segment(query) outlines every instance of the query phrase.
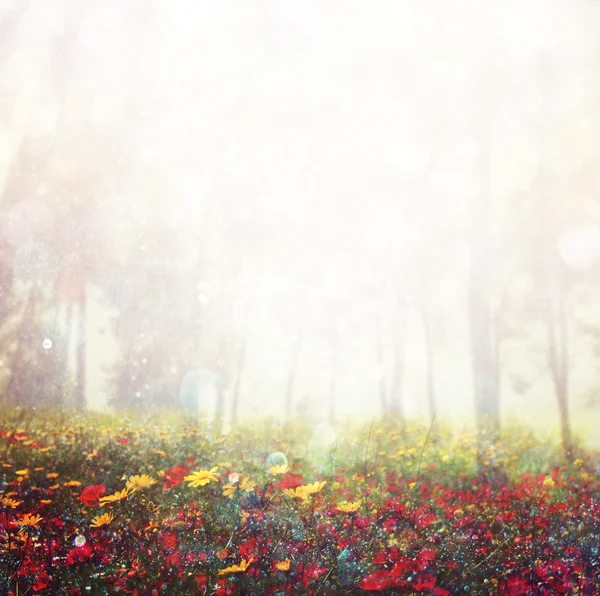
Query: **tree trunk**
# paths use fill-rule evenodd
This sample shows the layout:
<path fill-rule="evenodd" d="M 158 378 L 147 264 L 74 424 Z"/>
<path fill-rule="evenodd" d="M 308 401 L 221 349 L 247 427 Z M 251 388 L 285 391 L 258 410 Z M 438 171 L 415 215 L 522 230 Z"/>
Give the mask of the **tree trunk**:
<path fill-rule="evenodd" d="M 333 423 L 335 421 L 336 411 L 336 386 L 337 382 L 339 349 L 338 342 L 338 331 L 337 316 L 334 309 L 332 309 L 330 324 L 330 341 L 332 353 L 331 356 L 331 373 L 329 391 L 329 421 Z"/>
<path fill-rule="evenodd" d="M 431 420 L 435 419 L 437 411 L 435 389 L 435 368 L 433 344 L 431 333 L 431 328 L 427 306 L 421 297 L 419 304 L 419 308 L 423 330 L 425 344 L 426 360 L 426 387 L 429 410 Z"/>
<path fill-rule="evenodd" d="M 232 392 L 232 402 L 231 417 L 232 425 L 236 425 L 238 420 L 239 399 L 241 383 L 245 362 L 246 353 L 247 333 L 250 308 L 250 300 L 249 297 L 246 301 L 244 308 L 244 325 L 242 341 L 239 350 L 238 355 L 237 364 Z"/>
<path fill-rule="evenodd" d="M 297 333 L 292 346 L 292 351 L 286 386 L 285 403 L 285 419 L 289 420 L 292 415 L 293 407 L 293 391 L 296 378 L 300 352 L 302 346 L 305 322 L 304 320 L 306 307 L 303 302 L 300 314 L 297 329 Z"/>
<path fill-rule="evenodd" d="M 559 412 L 562 448 L 567 461 L 572 461 L 572 444 L 570 428 L 568 402 L 568 334 L 564 293 L 559 289 L 557 299 L 557 305 L 550 303 L 546 321 L 548 341 L 548 361 L 556 396 Z"/>
<path fill-rule="evenodd" d="M 403 296 L 399 296 L 398 301 L 398 307 L 393 326 L 394 331 L 393 336 L 393 369 L 389 400 L 389 414 L 400 422 L 402 433 L 405 429 L 405 421 L 402 400 L 402 393 L 405 364 L 406 334 L 407 328 L 407 306 Z"/>
<path fill-rule="evenodd" d="M 224 404 L 225 400 L 224 391 L 224 386 L 220 379 L 217 385 L 217 395 L 215 408 L 214 431 L 214 435 L 216 439 L 221 436 L 223 431 L 224 415 Z"/>
<path fill-rule="evenodd" d="M 548 360 L 558 405 L 562 447 L 566 460 L 571 462 L 573 454 L 569 417 L 568 400 L 568 335 L 565 296 L 565 281 L 559 273 L 559 265 L 553 261 L 557 258 L 556 252 L 552 250 L 552 264 L 549 271 L 551 276 L 552 288 L 550 294 L 556 301 L 556 305 L 551 301 L 548 308 L 546 321 L 548 340 Z M 561 222 L 561 204 L 564 199 L 556 190 L 551 158 L 548 153 L 548 127 L 552 125 L 552 117 L 549 105 L 553 96 L 554 67 L 550 58 L 546 53 L 540 61 L 538 72 L 539 84 L 542 91 L 542 116 L 540 120 L 540 171 L 538 175 L 541 183 L 540 192 L 546 212 L 550 214 L 550 229 L 558 230 Z M 552 233 L 549 241 L 554 242 L 556 236 Z"/>
<path fill-rule="evenodd" d="M 37 301 L 37 286 L 34 284 L 30 290 L 23 310 L 23 314 L 17 336 L 17 346 L 13 360 L 10 369 L 10 377 L 5 390 L 5 402 L 13 405 L 32 400 L 32 396 L 24 400 L 24 394 L 29 392 L 22 385 L 24 371 L 23 370 L 27 349 L 34 340 L 35 334 L 32 328 L 32 323 L 34 320 Z"/>
<path fill-rule="evenodd" d="M 79 306 L 78 337 L 76 357 L 77 366 L 76 371 L 75 400 L 75 408 L 83 410 L 86 406 L 86 366 L 87 340 L 86 342 L 87 324 L 86 318 L 87 312 L 87 294 L 85 281 L 82 281 L 81 290 L 79 297 Z"/>
<path fill-rule="evenodd" d="M 55 402 L 59 407 L 63 407 L 65 403 L 65 386 L 69 371 L 68 363 L 69 359 L 69 347 L 73 320 L 74 308 L 72 302 L 66 302 L 66 317 L 64 331 L 61 335 L 57 332 L 57 337 L 62 335 L 59 358 L 60 358 L 57 369 L 57 375 L 56 388 L 57 394 L 55 398 Z M 54 327 L 58 330 L 58 325 Z"/>
<path fill-rule="evenodd" d="M 490 257 L 490 207 L 489 138 L 484 123 L 479 139 L 479 148 L 481 153 L 482 183 L 481 193 L 475 195 L 472 204 L 471 237 L 471 260 L 469 286 L 469 325 L 476 420 L 480 438 L 494 443 L 500 436 L 500 411 L 499 396 L 493 344 L 489 289 L 491 264 Z"/>
<path fill-rule="evenodd" d="M 384 372 L 385 368 L 382 331 L 381 318 L 379 314 L 375 314 L 376 343 L 376 357 L 379 376 L 378 381 L 379 399 L 380 397 L 381 412 L 384 417 L 387 413 L 388 409 L 386 390 L 385 376 Z"/>

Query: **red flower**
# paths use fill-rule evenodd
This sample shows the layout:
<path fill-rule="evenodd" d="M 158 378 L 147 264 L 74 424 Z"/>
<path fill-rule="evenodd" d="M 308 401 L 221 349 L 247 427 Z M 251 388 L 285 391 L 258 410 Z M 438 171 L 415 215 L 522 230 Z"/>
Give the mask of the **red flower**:
<path fill-rule="evenodd" d="M 129 441 L 129 439 L 127 438 L 121 438 L 117 439 L 117 442 L 123 445 L 127 445 Z"/>
<path fill-rule="evenodd" d="M 175 532 L 168 532 L 166 531 L 161 533 L 161 546 L 164 551 L 175 550 L 177 543 L 177 538 Z"/>
<path fill-rule="evenodd" d="M 530 592 L 532 586 L 528 581 L 523 578 L 519 577 L 512 577 L 500 588 L 504 588 L 504 591 L 500 590 L 502 594 L 506 594 L 506 596 L 524 596 Z"/>
<path fill-rule="evenodd" d="M 392 579 L 389 570 L 381 569 L 361 579 L 359 583 L 359 587 L 364 590 L 379 591 L 384 590 L 390 586 Z"/>
<path fill-rule="evenodd" d="M 82 491 L 80 495 L 78 499 L 88 507 L 99 507 L 99 498 L 103 496 L 106 491 L 106 487 L 103 483 L 99 485 L 94 485 L 85 487 Z"/>
<path fill-rule="evenodd" d="M 301 486 L 303 482 L 303 478 L 302 474 L 296 474 L 290 472 L 281 480 L 280 485 L 281 489 L 286 489 L 288 488 L 293 489 Z"/>
<path fill-rule="evenodd" d="M 92 557 L 93 551 L 92 547 L 88 542 L 86 544 L 80 547 L 76 547 L 72 549 L 67 556 L 66 565 L 72 565 L 83 562 Z"/>
<path fill-rule="evenodd" d="M 165 559 L 165 564 L 167 568 L 176 567 L 181 567 L 181 555 L 180 551 L 175 551 Z"/>
<path fill-rule="evenodd" d="M 382 565 L 392 562 L 398 561 L 401 557 L 398 547 L 394 546 L 385 551 L 379 551 L 375 556 L 372 561 L 373 564 Z"/>
<path fill-rule="evenodd" d="M 37 577 L 32 587 L 34 591 L 40 591 L 45 589 L 49 584 L 53 578 L 44 571 L 42 571 Z"/>
<path fill-rule="evenodd" d="M 422 571 L 426 569 L 429 564 L 435 559 L 436 555 L 436 551 L 432 549 L 424 548 L 417 554 L 418 569 Z"/>
<path fill-rule="evenodd" d="M 199 589 L 201 589 L 206 590 L 207 586 L 208 576 L 205 574 L 194 575 L 194 580 L 198 585 Z"/>
<path fill-rule="evenodd" d="M 181 466 L 176 466 L 166 471 L 165 472 L 165 478 L 166 480 L 163 486 L 165 490 L 169 490 L 183 482 L 185 476 L 190 475 L 190 470 L 188 466 L 184 465 L 179 465 Z"/>
<path fill-rule="evenodd" d="M 365 517 L 358 517 L 354 520 L 353 524 L 355 528 L 359 529 L 363 529 L 367 528 L 371 526 L 371 521 L 369 518 Z"/>
<path fill-rule="evenodd" d="M 303 584 L 305 588 L 314 580 L 317 580 L 320 576 L 326 572 L 326 567 L 321 567 L 318 563 L 314 563 L 309 565 L 304 569 L 303 578 Z"/>
<path fill-rule="evenodd" d="M 415 590 L 420 591 L 431 590 L 435 587 L 436 579 L 430 574 L 423 574 L 415 580 L 412 584 Z"/>

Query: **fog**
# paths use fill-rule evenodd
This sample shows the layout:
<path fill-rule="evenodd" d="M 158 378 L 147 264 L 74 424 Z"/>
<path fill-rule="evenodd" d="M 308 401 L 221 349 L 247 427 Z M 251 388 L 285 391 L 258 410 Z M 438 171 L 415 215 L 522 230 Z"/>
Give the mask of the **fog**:
<path fill-rule="evenodd" d="M 589 442 L 597 441 L 600 308 L 595 300 L 600 264 L 600 179 L 598 175 L 600 7 L 585 1 L 472 2 L 434 1 L 216 3 L 184 1 L 0 0 L 0 189 L 3 337 L 0 349 L 3 395 L 45 403 L 72 402 L 92 408 L 179 406 L 185 376 L 201 369 L 215 374 L 223 386 L 225 418 L 302 413 L 318 418 L 379 415 L 394 402 L 408 416 L 430 418 L 433 395 L 438 417 L 471 423 L 474 418 L 474 350 L 468 329 L 474 264 L 485 274 L 485 296 L 503 418 L 557 434 L 559 418 L 546 312 L 557 312 L 562 365 L 573 428 Z M 32 370 L 39 371 L 34 393 L 25 388 Z"/>

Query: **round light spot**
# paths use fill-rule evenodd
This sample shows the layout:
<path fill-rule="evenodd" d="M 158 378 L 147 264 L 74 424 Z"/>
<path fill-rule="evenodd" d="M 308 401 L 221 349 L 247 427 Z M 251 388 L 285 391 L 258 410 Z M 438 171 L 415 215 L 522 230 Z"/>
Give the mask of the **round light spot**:
<path fill-rule="evenodd" d="M 74 543 L 76 547 L 81 547 L 85 545 L 86 544 L 86 540 L 85 536 L 81 535 L 77 535 L 74 540 Z"/>
<path fill-rule="evenodd" d="M 288 462 L 287 458 L 285 454 L 281 452 L 273 452 L 267 456 L 265 462 L 267 470 L 275 466 L 287 466 Z"/>
<path fill-rule="evenodd" d="M 600 261 L 600 226 L 591 221 L 583 221 L 565 228 L 559 238 L 558 243 L 558 249 L 561 256 L 567 265 L 576 269 L 588 269 Z"/>

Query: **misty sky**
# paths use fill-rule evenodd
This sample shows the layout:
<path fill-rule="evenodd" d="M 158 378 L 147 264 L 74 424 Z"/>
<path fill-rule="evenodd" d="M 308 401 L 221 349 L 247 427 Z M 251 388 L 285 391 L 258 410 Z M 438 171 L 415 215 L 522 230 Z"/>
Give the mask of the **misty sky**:
<path fill-rule="evenodd" d="M 328 327 L 333 310 L 338 315 L 338 413 L 371 412 L 378 408 L 378 380 L 382 375 L 390 385 L 393 311 L 398 290 L 412 274 L 435 270 L 437 283 L 430 289 L 436 339 L 437 392 L 442 413 L 470 417 L 473 403 L 467 334 L 465 280 L 469 265 L 468 245 L 459 241 L 468 233 L 470 199 L 482 189 L 482 152 L 490 153 L 490 186 L 499 245 L 510 246 L 505 226 L 538 176 L 542 157 L 551 160 L 553 180 L 564 189 L 564 231 L 557 250 L 574 269 L 597 266 L 600 180 L 595 160 L 598 128 L 600 6 L 582 1 L 471 2 L 382 0 L 377 2 L 244 2 L 39 0 L 31 2 L 2 48 L 1 93 L 6 134 L 0 141 L 0 183 L 25 143 L 57 131 L 50 169 L 65 180 L 93 178 L 105 185 L 88 200 L 106 202 L 106 243 L 114 253 L 127 254 L 139 245 L 138 230 L 166 225 L 181 247 L 172 264 L 190 284 L 198 285 L 199 300 L 210 300 L 211 279 L 193 279 L 191 271 L 200 251 L 194 236 L 200 228 L 213 262 L 225 268 L 235 259 L 252 304 L 248 320 L 244 320 L 244 300 L 236 302 L 234 318 L 247 332 L 247 360 L 242 385 L 242 410 L 280 415 L 297 319 L 298 297 L 308 295 L 308 319 L 294 394 L 320 415 L 330 382 L 332 356 Z M 543 352 L 523 342 L 507 340 L 504 349 L 503 408 L 519 419 L 552 426 L 556 423 L 554 399 Z M 112 313 L 98 293 L 91 292 L 88 314 L 89 400 L 100 408 L 109 392 L 106 367 L 118 357 L 118 347 L 108 330 Z M 425 411 L 424 346 L 411 290 L 401 293 L 409 306 L 405 401 L 408 413 Z M 573 335 L 571 386 L 576 419 L 586 420 L 582 433 L 592 433 L 600 415 L 582 406 L 594 391 L 597 366 L 590 346 Z M 586 321 L 598 321 L 598 310 L 583 290 L 570 305 Z M 479 132 L 469 124 L 481 109 L 489 125 L 489 146 L 481 147 Z M 375 323 L 382 316 L 385 362 L 377 366 Z M 0 16 L 15 14 L 19 1 L 0 0 Z M 511 288 L 518 298 L 535 292 L 524 279 Z M 540 130 L 552 120 L 550 129 L 548 149 L 540 141 Z M 40 183 L 35 200 L 42 205 L 49 190 Z M 57 48 L 56 39 L 67 32 L 68 43 Z"/>

